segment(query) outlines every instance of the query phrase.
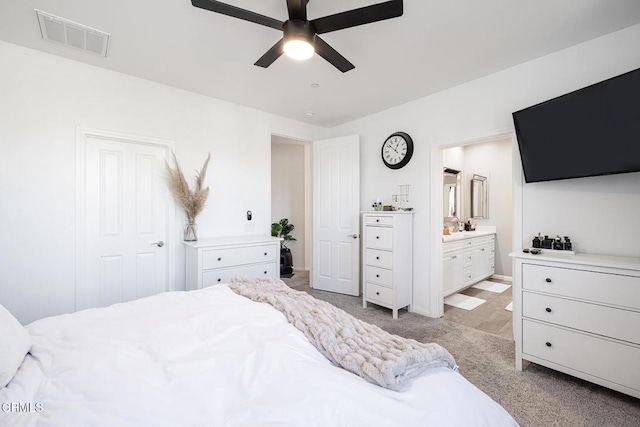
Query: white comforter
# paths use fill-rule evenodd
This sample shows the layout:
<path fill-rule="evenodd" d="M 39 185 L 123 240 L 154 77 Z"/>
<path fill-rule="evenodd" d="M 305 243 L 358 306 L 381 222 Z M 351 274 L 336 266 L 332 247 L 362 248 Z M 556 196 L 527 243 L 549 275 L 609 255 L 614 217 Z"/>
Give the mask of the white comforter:
<path fill-rule="evenodd" d="M 226 285 L 219 285 L 199 291 L 166 293 L 127 303 L 39 320 L 28 326 L 34 344 L 15 377 L 0 393 L 0 403 L 30 403 L 33 412 L 0 412 L 0 426 L 281 426 L 511 426 L 517 424 L 504 409 L 454 371 L 444 368 L 434 369 L 417 378 L 407 392 L 394 392 L 369 383 L 357 376 L 334 366 L 313 347 L 301 333 L 287 322 L 282 314 L 268 305 L 253 302 L 230 291 Z"/>

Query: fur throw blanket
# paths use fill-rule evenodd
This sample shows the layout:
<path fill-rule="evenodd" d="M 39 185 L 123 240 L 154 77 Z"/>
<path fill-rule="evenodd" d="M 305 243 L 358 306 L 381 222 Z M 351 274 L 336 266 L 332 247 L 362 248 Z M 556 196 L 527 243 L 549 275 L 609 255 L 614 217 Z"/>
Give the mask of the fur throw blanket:
<path fill-rule="evenodd" d="M 304 292 L 293 290 L 281 281 L 276 279 L 253 279 L 237 276 L 232 278 L 229 287 L 236 293 L 257 302 L 268 303 L 285 315 L 290 323 L 300 330 L 315 347 L 334 364 L 360 376 L 370 382 L 392 390 L 401 391 L 409 386 L 410 380 L 429 368 L 436 367 L 447 367 L 458 370 L 454 360 L 447 350 L 435 343 L 423 343 L 390 334 L 380 328 L 357 319 L 340 309 L 326 302 L 319 300 Z"/>

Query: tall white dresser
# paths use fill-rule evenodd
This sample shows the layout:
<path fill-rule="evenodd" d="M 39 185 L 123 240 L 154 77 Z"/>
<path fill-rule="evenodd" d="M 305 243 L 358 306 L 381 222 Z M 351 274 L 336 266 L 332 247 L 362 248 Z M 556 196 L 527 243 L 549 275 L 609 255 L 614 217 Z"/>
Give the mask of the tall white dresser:
<path fill-rule="evenodd" d="M 229 283 L 231 277 L 238 274 L 250 277 L 262 277 L 279 278 L 280 256 L 280 238 L 268 236 L 240 236 L 236 237 L 206 238 L 193 242 L 184 242 L 186 249 L 186 290 L 193 290 L 221 283 Z"/>
<path fill-rule="evenodd" d="M 570 255 L 553 253 L 536 255 L 514 253 L 515 262 L 514 279 L 514 333 L 516 344 L 516 370 L 522 370 L 524 359 L 598 384 L 640 398 L 640 258 L 628 258 L 582 254 Z"/>
<path fill-rule="evenodd" d="M 413 276 L 413 212 L 397 211 L 362 212 L 362 224 L 363 230 L 362 251 L 363 307 L 367 308 L 367 303 L 371 303 L 391 309 L 394 319 L 398 319 L 398 309 L 412 306 Z"/>

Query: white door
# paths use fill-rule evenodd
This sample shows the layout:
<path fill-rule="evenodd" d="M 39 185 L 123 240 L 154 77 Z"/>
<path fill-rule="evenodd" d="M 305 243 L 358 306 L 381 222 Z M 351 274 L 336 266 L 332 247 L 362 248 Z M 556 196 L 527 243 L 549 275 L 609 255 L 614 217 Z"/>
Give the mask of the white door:
<path fill-rule="evenodd" d="M 127 301 L 163 292 L 168 290 L 168 250 L 167 246 L 168 198 L 162 176 L 162 170 L 167 151 L 166 147 L 92 134 L 83 134 L 79 147 L 84 156 L 81 162 L 84 173 L 80 180 L 81 201 L 80 246 L 81 253 L 78 258 L 81 263 L 77 285 L 76 309 L 106 306 L 114 303 Z"/>
<path fill-rule="evenodd" d="M 316 141 L 313 144 L 313 243 L 312 284 L 314 289 L 324 290 L 357 296 L 360 292 L 359 279 L 359 256 L 360 250 L 359 227 L 360 204 L 359 135 Z"/>

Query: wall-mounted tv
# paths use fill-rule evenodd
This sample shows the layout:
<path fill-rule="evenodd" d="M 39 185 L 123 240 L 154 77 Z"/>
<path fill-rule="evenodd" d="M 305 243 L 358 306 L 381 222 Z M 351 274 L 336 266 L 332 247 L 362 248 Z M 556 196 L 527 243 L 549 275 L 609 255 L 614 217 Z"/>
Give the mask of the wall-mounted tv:
<path fill-rule="evenodd" d="M 533 106 L 513 113 L 513 117 L 525 179 L 526 183 L 640 171 L 640 68 L 621 75 Z"/>

